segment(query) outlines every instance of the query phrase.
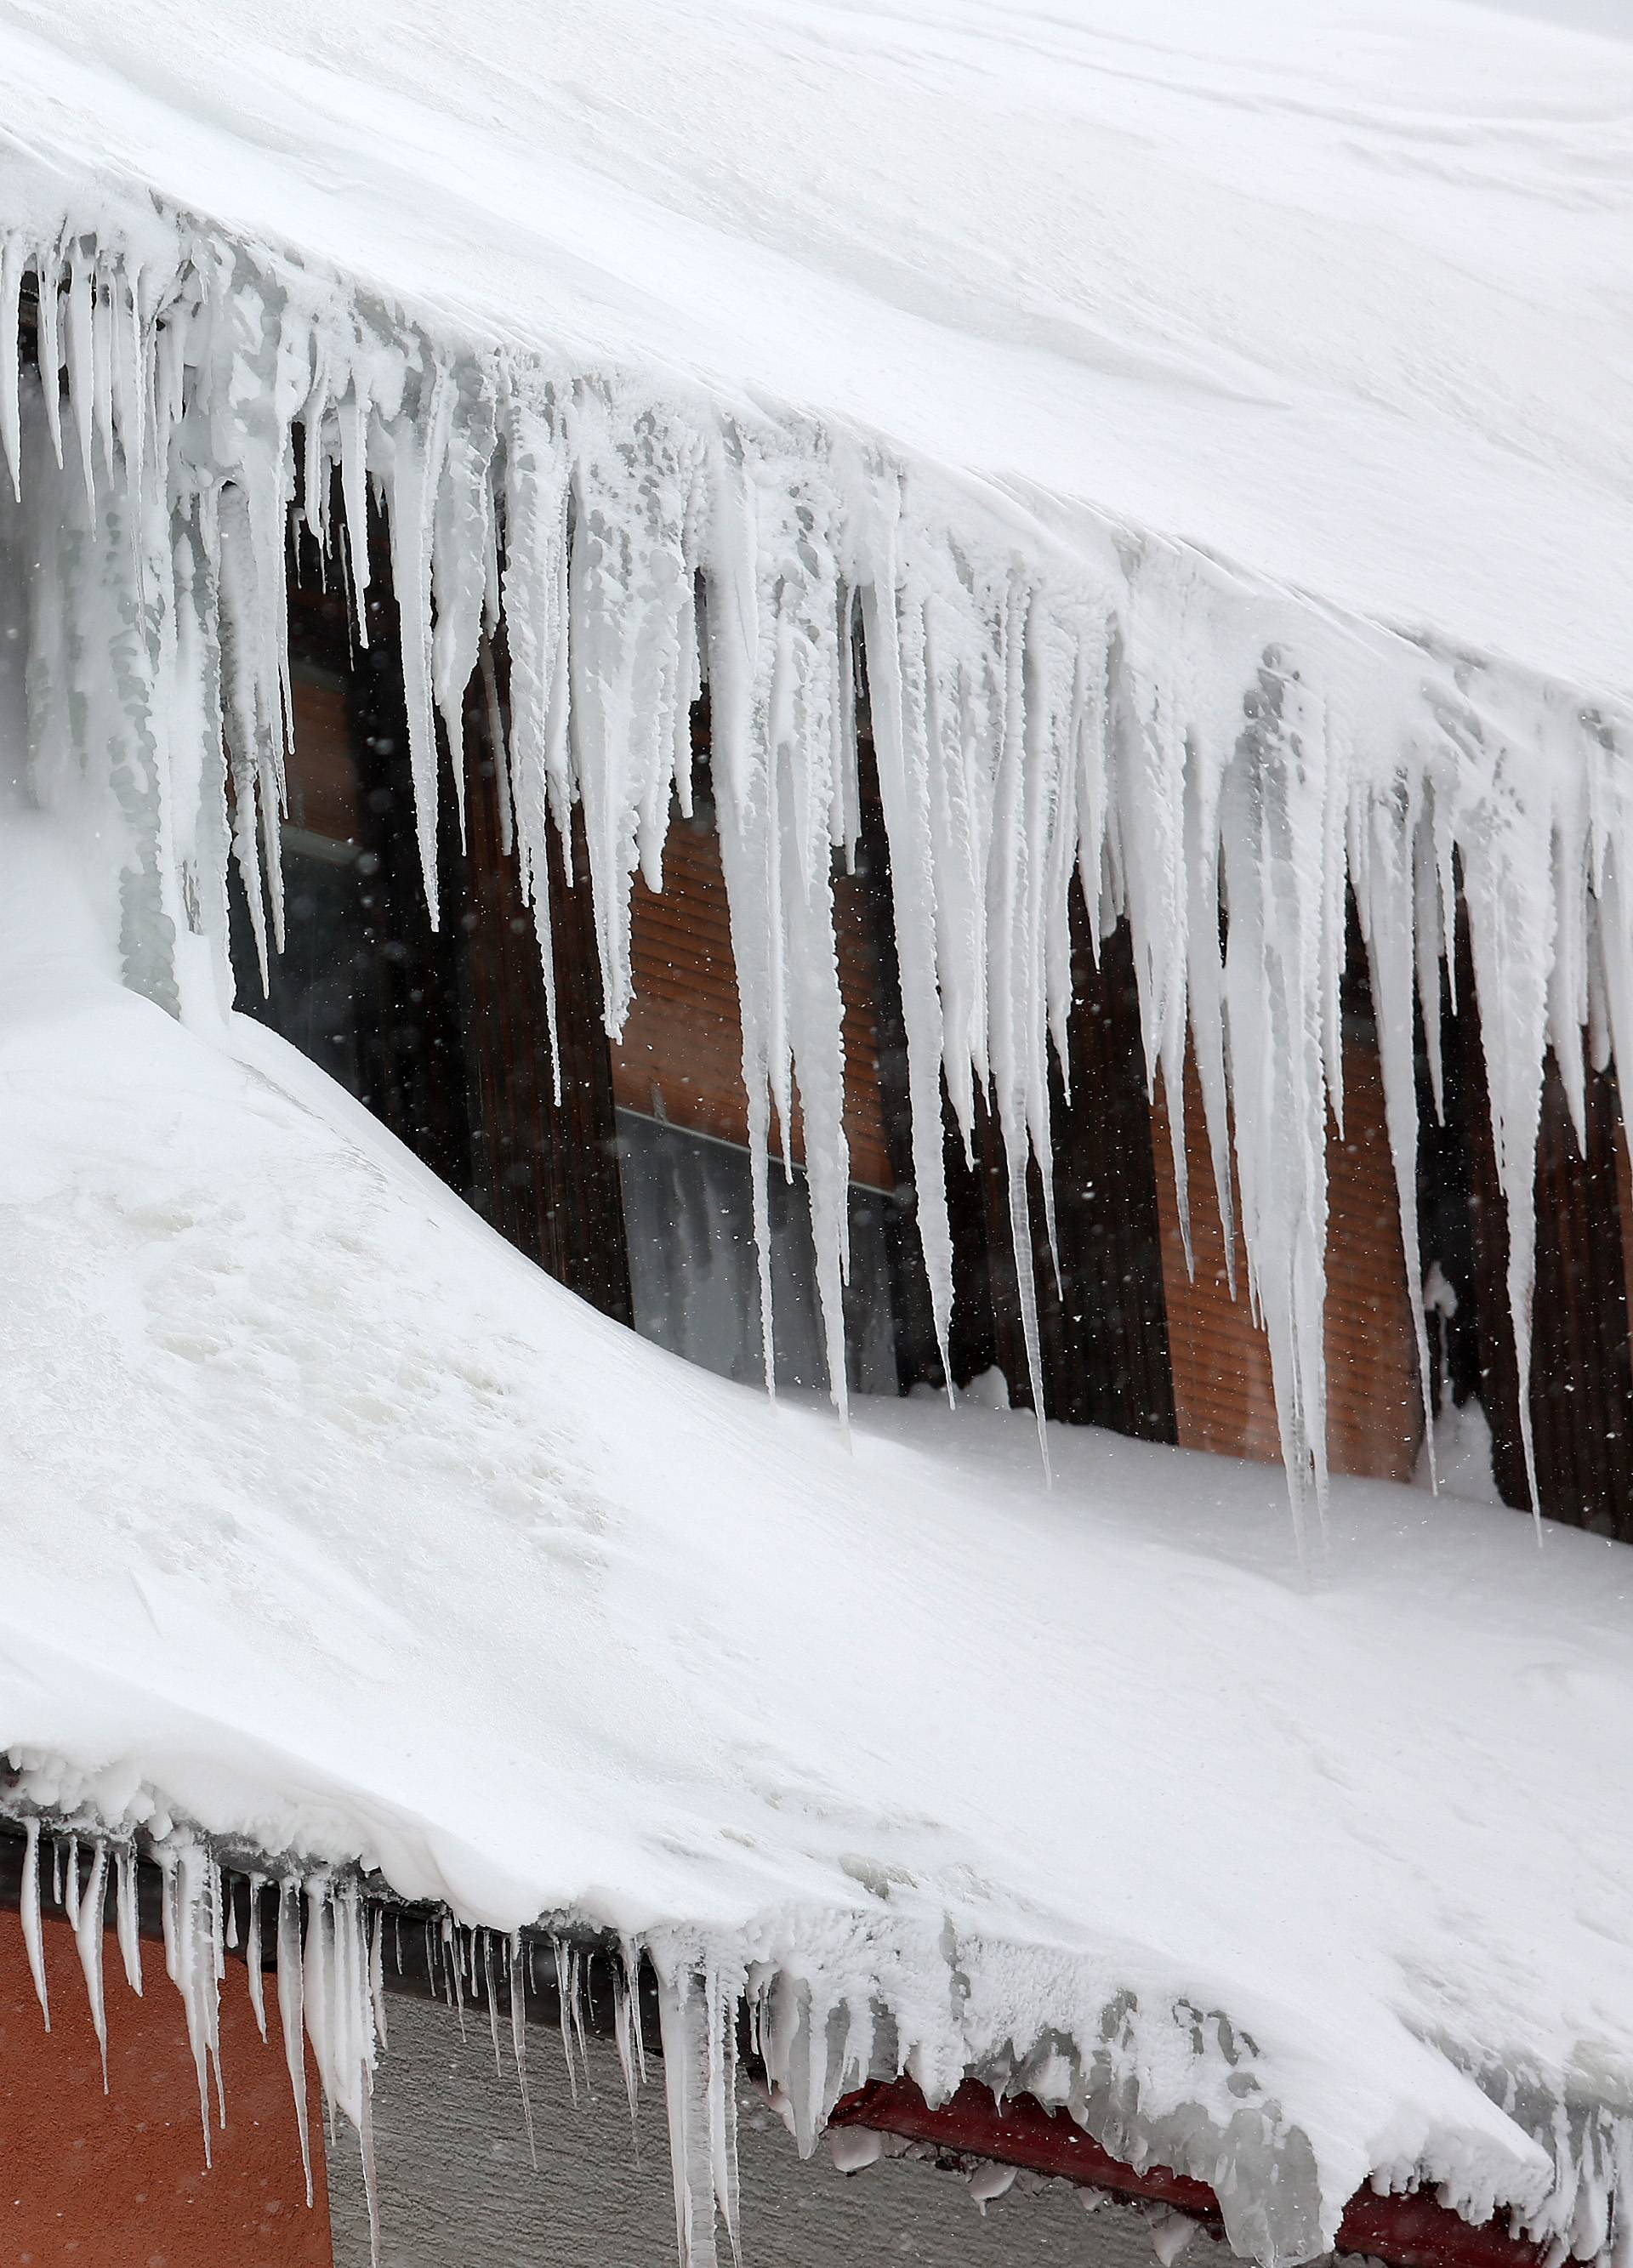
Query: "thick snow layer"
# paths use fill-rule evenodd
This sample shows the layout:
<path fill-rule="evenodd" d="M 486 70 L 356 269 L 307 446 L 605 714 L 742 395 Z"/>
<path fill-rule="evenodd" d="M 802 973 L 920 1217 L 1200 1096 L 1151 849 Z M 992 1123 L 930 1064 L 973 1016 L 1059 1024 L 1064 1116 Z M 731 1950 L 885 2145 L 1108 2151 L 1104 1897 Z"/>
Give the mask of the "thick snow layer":
<path fill-rule="evenodd" d="M 1633 2090 L 1632 1599 L 1624 1551 L 1410 1490 L 1336 1484 L 1330 1544 L 1301 1572 L 1275 1474 L 1080 1432 L 1058 1434 L 1047 1489 L 1028 1420 L 917 1403 L 865 1406 L 847 1451 L 829 1412 L 715 1381 L 606 1322 L 518 1258 L 316 1071 L 253 1023 L 192 1031 L 129 991 L 48 824 L 8 810 L 0 834 L 0 1492 L 8 1510 L 0 1617 L 0 1732 L 37 1800 L 115 1822 L 169 1814 L 270 1852 L 377 1866 L 395 1888 L 505 1929 L 546 1912 L 609 1926 L 734 1981 L 757 1957 L 809 1985 L 819 2102 L 870 2056 L 908 2057 L 929 2088 L 1023 2061 L 1038 2091 L 1071 2095 L 1104 2133 L 1221 2181 L 1239 2242 L 1312 2252 L 1368 2172 L 1441 2180 L 1476 2215 L 1507 2199 L 1569 2235 L 1580 2166 L 1591 2173 L 1578 2239 L 1593 2249 L 1614 2109 Z"/>
<path fill-rule="evenodd" d="M 142 186 L 250 241 L 314 255 L 403 301 L 433 329 L 536 345 L 586 367 L 650 366 L 857 426 L 1019 495 L 1069 532 L 1077 502 L 1378 619 L 1504 655 L 1592 694 L 1633 685 L 1633 418 L 1627 275 L 1633 223 L 1633 47 L 1447 0 L 905 0 L 886 11 L 843 0 L 3 0 L 0 142 L 45 156 L 59 182 L 78 170 Z"/>

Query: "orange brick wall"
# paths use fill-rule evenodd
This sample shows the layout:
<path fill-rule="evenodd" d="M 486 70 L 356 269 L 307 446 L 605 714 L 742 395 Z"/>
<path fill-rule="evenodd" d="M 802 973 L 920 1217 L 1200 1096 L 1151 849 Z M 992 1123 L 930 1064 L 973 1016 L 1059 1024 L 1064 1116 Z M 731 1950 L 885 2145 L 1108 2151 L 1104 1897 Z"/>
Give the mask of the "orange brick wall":
<path fill-rule="evenodd" d="M 1345 1058 L 1346 1132 L 1328 1124 L 1329 1269 L 1326 1331 L 1328 1378 L 1328 1450 L 1333 1472 L 1405 1480 L 1413 1470 L 1422 1434 L 1415 1344 L 1377 1056 L 1371 1049 L 1349 1045 Z M 1167 1116 L 1159 1098 L 1154 1121 L 1164 1284 L 1179 1440 L 1182 1446 L 1252 1459 L 1280 1461 L 1267 1340 L 1251 1317 L 1238 1237 L 1238 1299 L 1232 1301 L 1226 1279 L 1223 1242 L 1197 1077 L 1186 1064 L 1186 1138 L 1195 1278 L 1187 1275 L 1176 1197 Z"/>

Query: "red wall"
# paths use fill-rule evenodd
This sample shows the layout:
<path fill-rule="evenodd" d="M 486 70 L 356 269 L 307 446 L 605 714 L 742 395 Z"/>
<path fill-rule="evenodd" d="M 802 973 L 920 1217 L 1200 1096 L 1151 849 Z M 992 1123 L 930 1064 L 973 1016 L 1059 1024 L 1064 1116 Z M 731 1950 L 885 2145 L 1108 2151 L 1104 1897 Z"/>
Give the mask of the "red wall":
<path fill-rule="evenodd" d="M 110 2093 L 104 2097 L 100 2059 L 72 1933 L 60 1918 L 43 1922 L 53 2031 L 44 2033 L 16 1914 L 0 1912 L 0 2262 L 18 2268 L 333 2268 L 319 2097 L 308 2066 L 308 2096 L 314 2155 L 314 2209 L 307 2210 L 297 2132 L 270 1977 L 268 1994 L 269 2045 L 262 2045 L 240 1963 L 230 1960 L 222 1988 L 220 2027 L 228 2124 L 213 2136 L 214 2169 L 205 2172 L 194 2071 L 180 1998 L 164 1973 L 162 1947 L 143 1943 L 144 1997 L 130 1993 L 112 1934 L 105 1944 Z"/>

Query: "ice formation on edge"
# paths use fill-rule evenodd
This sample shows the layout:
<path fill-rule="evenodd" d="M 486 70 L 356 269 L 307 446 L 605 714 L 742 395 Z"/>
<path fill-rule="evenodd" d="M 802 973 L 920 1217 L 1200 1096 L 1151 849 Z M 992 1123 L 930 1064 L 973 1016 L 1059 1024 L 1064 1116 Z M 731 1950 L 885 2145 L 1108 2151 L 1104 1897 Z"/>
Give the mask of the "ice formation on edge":
<path fill-rule="evenodd" d="M 178 932 L 203 935 L 225 967 L 226 859 L 240 860 L 264 953 L 280 935 L 278 823 L 289 719 L 285 562 L 295 503 L 360 601 L 371 490 L 389 523 L 424 874 L 434 912 L 438 765 L 461 748 L 462 694 L 501 620 L 512 663 L 508 782 L 523 883 L 548 945 L 547 828 L 583 806 L 609 1031 L 620 1030 L 631 999 L 630 880 L 660 883 L 671 796 L 690 807 L 690 708 L 706 676 L 763 1256 L 769 1150 L 802 1116 L 831 1379 L 844 1408 L 840 1285 L 847 1265 L 842 1023 L 830 885 L 859 825 L 855 683 L 860 644 L 891 862 L 922 1242 L 938 1331 L 945 1339 L 952 1277 L 942 1151 L 942 1086 L 967 1140 L 978 1090 L 990 1094 L 1005 1145 L 1030 1362 L 1038 1384 L 1025 1160 L 1049 1155 L 1048 1051 L 1063 1046 L 1070 1001 L 1068 887 L 1081 875 L 1096 935 L 1123 912 L 1132 922 L 1148 1064 L 1164 1087 L 1183 1202 L 1183 1059 L 1194 1049 L 1221 1212 L 1269 1334 L 1284 1462 L 1297 1514 L 1325 1498 L 1325 1127 L 1342 1108 L 1340 1005 L 1348 878 L 1371 954 L 1404 1243 L 1415 1252 L 1415 991 L 1435 1065 L 1459 865 L 1485 1029 L 1496 1150 L 1511 1226 L 1509 1292 L 1525 1371 L 1533 1250 L 1532 1176 L 1544 1048 L 1552 1045 L 1579 1117 L 1585 1062 L 1633 1043 L 1626 718 L 1518 671 L 1334 615 L 1149 534 L 1083 520 L 1069 544 L 984 492 L 806 418 L 736 414 L 629 374 L 579 373 L 499 346 L 452 348 L 312 269 L 158 218 L 132 236 L 12 232 L 0 252 L 0 441 L 31 534 L 29 699 L 41 799 L 113 798 L 127 834 L 122 930 L 129 981 L 174 1006 Z M 16 343 L 24 278 L 37 293 L 38 361 L 59 383 L 19 379 Z M 336 468 L 345 529 L 328 524 Z"/>
<path fill-rule="evenodd" d="M 267 953 L 279 939 L 278 817 L 289 720 L 285 568 L 294 504 L 360 600 L 371 491 L 388 520 L 426 890 L 435 902 L 436 768 L 459 742 L 462 691 L 502 621 L 511 663 L 508 783 L 523 881 L 548 948 L 547 828 L 582 804 L 610 1029 L 629 1005 L 631 875 L 659 883 L 670 796 L 689 804 L 689 709 L 706 674 L 764 1254 L 769 1149 L 802 1112 L 837 1401 L 848 1181 L 831 875 L 857 830 L 856 648 L 861 649 L 893 880 L 921 1233 L 938 1329 L 946 1333 L 952 1273 L 942 1159 L 942 1088 L 967 1138 L 983 1090 L 1001 1127 L 1023 1272 L 1027 1154 L 1049 1155 L 1049 1049 L 1063 1053 L 1070 994 L 1068 888 L 1080 874 L 1097 933 L 1126 912 L 1134 940 L 1147 1060 L 1164 1082 L 1183 1191 L 1182 1065 L 1194 1048 L 1223 1218 L 1239 1227 L 1251 1292 L 1267 1325 L 1295 1514 L 1324 1497 L 1325 1124 L 1341 1106 L 1339 1000 L 1349 879 L 1370 951 L 1406 1253 L 1415 1252 L 1415 999 L 1435 1063 L 1459 869 L 1483 1018 L 1496 1152 L 1511 1222 L 1510 1291 L 1524 1374 L 1533 1249 L 1532 1174 L 1544 1049 L 1552 1045 L 1579 1115 L 1585 1064 L 1633 1047 L 1629 720 L 1513 668 L 1347 619 L 1171 542 L 1078 514 L 1068 541 L 1013 501 L 810 419 L 734 409 L 651 376 L 579 371 L 494 344 L 439 338 L 326 275 L 169 216 L 108 212 L 0 234 L 0 446 L 28 545 L 28 700 L 34 792 L 106 846 L 127 981 L 178 1012 L 205 963 L 226 984 L 226 869 L 238 858 Z M 1148 2116 L 1139 2079 L 1176 2011 L 1081 2009 L 1067 2031 L 1039 1986 L 1036 2037 L 983 2036 L 977 1948 L 887 1948 L 857 1940 L 733 1949 L 656 1942 L 683 2257 L 703 2268 L 735 2219 L 730 2079 L 740 2001 L 804 2146 L 842 2089 L 873 2070 L 911 2069 L 934 2099 L 974 2068 L 1070 2107 L 1110 2147 L 1213 2181 L 1238 2249 L 1293 2262 L 1329 2242 L 1337 2208 L 1272 2101 L 1245 2103 L 1223 2020 L 1193 2014 L 1200 2080 L 1184 2117 Z M 354 1885 L 292 1877 L 279 1898 L 279 1994 L 292 2042 L 306 2025 L 330 2095 L 366 2131 L 379 1956 Z M 167 1858 L 167 1964 L 186 2000 L 205 2117 L 224 1911 L 214 1863 L 191 1845 Z M 1623 2132 L 1569 2134 L 1542 2110 L 1555 2175 L 1512 2203 L 1535 2234 L 1586 2254 L 1607 2244 Z M 46 386 L 17 350 L 26 284 Z M 1455 2200 L 1479 2219 L 1494 2203 L 1474 2174 Z M 80 1929 L 95 2009 L 100 1937 Z M 90 1911 L 109 1861 L 95 1848 Z"/>

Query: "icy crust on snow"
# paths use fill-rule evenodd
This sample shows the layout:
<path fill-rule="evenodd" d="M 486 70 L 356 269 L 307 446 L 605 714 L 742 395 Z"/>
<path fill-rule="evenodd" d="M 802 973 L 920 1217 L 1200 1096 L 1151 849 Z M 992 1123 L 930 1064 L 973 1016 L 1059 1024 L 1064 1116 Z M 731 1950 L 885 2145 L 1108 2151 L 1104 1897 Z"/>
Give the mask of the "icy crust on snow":
<path fill-rule="evenodd" d="M 1363 2181 L 1430 2182 L 1474 2219 L 1504 2207 L 1563 2253 L 1613 2247 L 1633 2075 L 1629 1591 L 1618 1548 L 1563 1530 L 1538 1554 L 1526 1525 L 1411 1491 L 1336 1483 L 1327 1553 L 1302 1573 L 1271 1474 L 1057 1428 L 1048 1489 L 1024 1419 L 913 1403 L 859 1408 L 848 1452 L 825 1410 L 725 1386 L 621 1331 L 527 1265 L 320 1074 L 260 1027 L 195 1007 L 192 1029 L 121 985 L 116 906 L 97 897 L 86 831 L 9 808 L 0 827 L 0 1367 L 8 1580 L 0 1594 L 0 1728 L 13 1804 L 94 1838 L 151 1842 L 178 1868 L 179 1971 L 205 2060 L 218 1975 L 216 1854 L 266 1853 L 336 1945 L 288 1962 L 331 2094 L 361 2119 L 375 2041 L 357 1869 L 497 1933 L 568 1922 L 647 1953 L 663 1981 L 665 2061 L 688 2257 L 706 2263 L 731 2199 L 731 2019 L 746 1993 L 780 2099 L 808 2143 L 843 2087 L 905 2067 L 934 2100 L 972 2071 L 1069 2104 L 1108 2147 L 1216 2183 L 1234 2243 L 1272 2262 L 1318 2253 Z"/>
<path fill-rule="evenodd" d="M 896 454 L 866 434 L 495 345 L 432 337 L 325 274 L 154 213 L 118 224 L 106 211 L 6 231 L 0 249 L 0 340 L 14 337 L 25 280 L 36 291 L 43 394 L 1 346 L 0 438 L 26 517 L 35 792 L 48 805 L 109 801 L 129 839 L 121 882 L 127 981 L 177 1006 L 177 939 L 203 936 L 224 968 L 227 857 L 242 867 L 265 954 L 280 935 L 277 822 L 288 725 L 286 538 L 295 504 L 356 599 L 366 583 L 366 497 L 388 516 L 426 888 L 435 909 L 436 769 L 460 743 L 463 693 L 502 617 L 512 665 L 507 783 L 523 881 L 548 946 L 547 828 L 583 806 L 609 1030 L 628 1009 L 631 876 L 659 885 L 671 798 L 690 807 L 690 709 L 706 678 L 763 1256 L 770 1156 L 802 1116 L 831 1372 L 843 1409 L 840 1286 L 847 1266 L 842 1030 L 830 880 L 857 832 L 857 674 L 862 666 L 891 859 L 920 1228 L 938 1332 L 946 1333 L 952 1285 L 942 1138 L 942 1086 L 967 1141 L 983 1089 L 1003 1131 L 1033 1389 L 1040 1404 L 1025 1160 L 1049 1155 L 1049 1064 L 1069 1014 L 1068 888 L 1080 878 L 1097 934 L 1122 912 L 1132 921 L 1148 1063 L 1164 1085 L 1184 1197 L 1182 1062 L 1195 1048 L 1219 1205 L 1269 1334 L 1284 1462 L 1297 1514 L 1325 1500 L 1326 1123 L 1342 1115 L 1340 1005 L 1348 878 L 1370 949 L 1405 1254 L 1415 1251 L 1415 996 L 1437 1076 L 1442 982 L 1459 867 L 1481 1001 L 1524 1392 L 1534 1242 L 1532 1173 L 1544 1049 L 1553 1047 L 1579 1119 L 1584 1071 L 1633 1031 L 1628 707 L 1346 616 L 1175 543 L 1082 514 L 1068 542 L 992 489 Z"/>

